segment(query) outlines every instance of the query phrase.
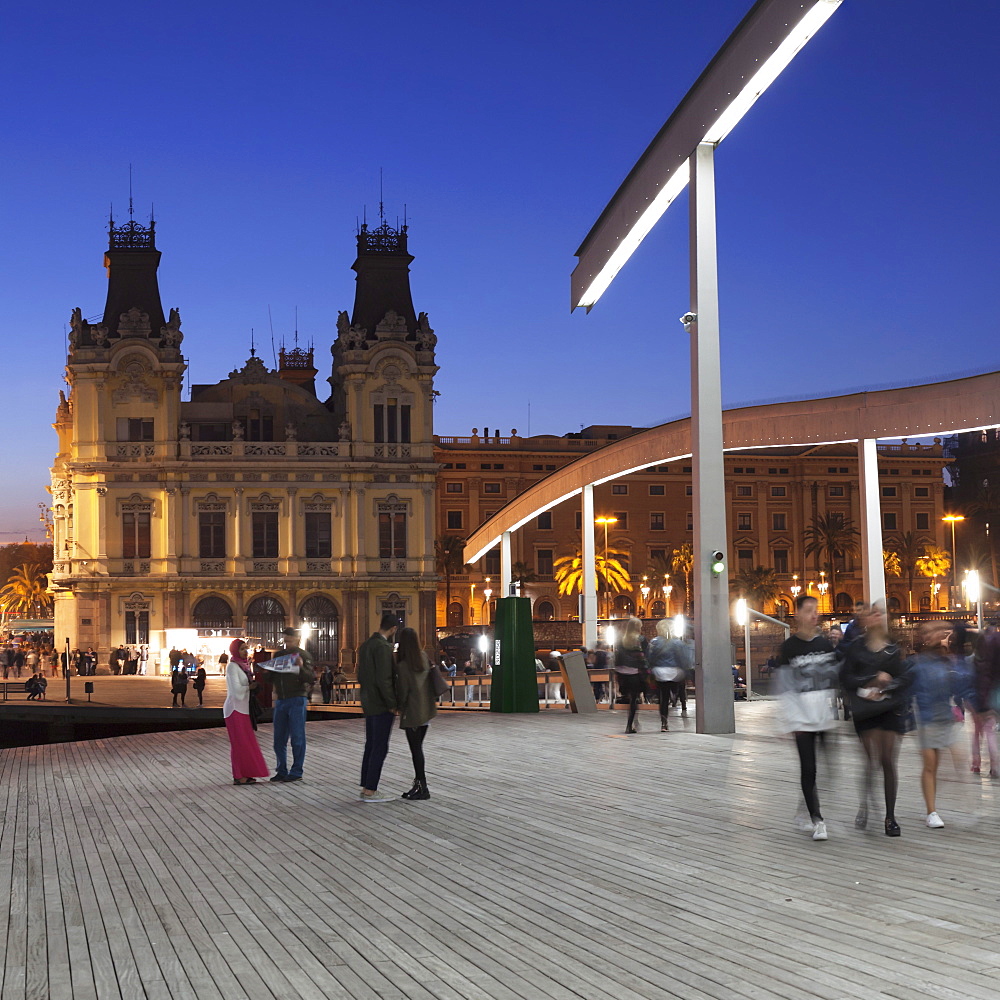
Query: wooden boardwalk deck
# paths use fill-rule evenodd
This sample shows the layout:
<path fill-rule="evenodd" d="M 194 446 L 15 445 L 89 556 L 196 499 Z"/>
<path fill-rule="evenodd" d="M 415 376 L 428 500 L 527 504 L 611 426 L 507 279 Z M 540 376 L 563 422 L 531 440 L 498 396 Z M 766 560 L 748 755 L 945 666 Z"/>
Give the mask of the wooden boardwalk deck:
<path fill-rule="evenodd" d="M 4 946 L 1 1000 L 358 998 L 362 1000 L 612 1000 L 671 997 L 693 1000 L 995 998 L 1000 967 L 998 783 L 983 779 L 943 782 L 938 807 L 948 825 L 938 832 L 923 827 L 915 745 L 903 745 L 899 840 L 854 831 L 856 745 L 847 728 L 837 738 L 836 779 L 821 787 L 832 839 L 818 844 L 791 829 L 798 793 L 792 746 L 768 735 L 773 704 L 738 705 L 740 736 L 708 737 L 686 730 L 618 736 L 624 717 L 449 715 L 436 721 L 427 740 L 431 801 L 367 806 L 356 800 L 362 730 L 361 720 L 311 724 L 305 782 L 237 787 L 229 784 L 226 734 L 218 729 L 0 751 L 0 899 L 0 942 Z M 402 792 L 411 776 L 405 741 L 396 733 L 382 786 Z"/>

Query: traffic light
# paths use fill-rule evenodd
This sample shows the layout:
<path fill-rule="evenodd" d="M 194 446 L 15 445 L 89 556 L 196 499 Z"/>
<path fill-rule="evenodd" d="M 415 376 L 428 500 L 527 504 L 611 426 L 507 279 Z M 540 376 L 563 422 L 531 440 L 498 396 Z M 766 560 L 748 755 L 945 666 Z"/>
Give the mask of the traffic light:
<path fill-rule="evenodd" d="M 725 570 L 725 565 L 724 552 L 716 550 L 711 553 L 711 571 L 714 576 L 720 576 Z"/>

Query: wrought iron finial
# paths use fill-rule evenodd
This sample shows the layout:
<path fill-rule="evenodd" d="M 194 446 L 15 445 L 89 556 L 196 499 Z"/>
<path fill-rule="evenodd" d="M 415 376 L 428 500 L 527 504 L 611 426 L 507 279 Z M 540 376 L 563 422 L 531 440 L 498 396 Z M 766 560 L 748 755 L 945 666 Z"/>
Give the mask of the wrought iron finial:
<path fill-rule="evenodd" d="M 109 248 L 119 250 L 144 250 L 155 249 L 155 223 L 152 219 L 148 227 L 142 225 L 131 219 L 122 226 L 116 226 L 112 217 L 109 223 Z"/>

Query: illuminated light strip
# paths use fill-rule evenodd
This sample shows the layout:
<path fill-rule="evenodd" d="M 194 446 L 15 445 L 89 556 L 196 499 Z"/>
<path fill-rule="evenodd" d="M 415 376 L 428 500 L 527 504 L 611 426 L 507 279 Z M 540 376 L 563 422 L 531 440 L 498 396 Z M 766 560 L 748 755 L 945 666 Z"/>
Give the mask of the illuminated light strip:
<path fill-rule="evenodd" d="M 719 118 L 706 132 L 703 141 L 717 145 L 726 137 L 804 46 L 825 23 L 841 4 L 842 0 L 819 0 L 796 25 L 748 82 Z"/>
<path fill-rule="evenodd" d="M 839 7 L 843 0 L 818 0 L 795 25 L 703 136 L 702 141 L 716 145 L 723 140 L 811 38 Z M 689 165 L 685 163 L 676 168 L 648 206 L 624 236 L 573 307 L 584 307 L 589 311 L 605 292 L 632 255 L 672 203 L 689 183 Z"/>
<path fill-rule="evenodd" d="M 687 161 L 675 170 L 653 200 L 619 244 L 576 305 L 589 309 L 597 302 L 628 260 L 676 198 L 682 193 L 689 181 L 690 171 Z"/>

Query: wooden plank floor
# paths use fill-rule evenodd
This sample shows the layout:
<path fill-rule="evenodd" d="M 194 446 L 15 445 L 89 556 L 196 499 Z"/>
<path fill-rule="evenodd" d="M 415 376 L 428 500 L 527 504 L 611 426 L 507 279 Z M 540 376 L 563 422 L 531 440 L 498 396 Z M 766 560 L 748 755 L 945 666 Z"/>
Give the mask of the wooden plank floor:
<path fill-rule="evenodd" d="M 356 799 L 363 728 L 360 720 L 310 724 L 305 782 L 289 785 L 231 786 L 226 735 L 219 729 L 0 751 L 0 900 L 3 1000 L 387 998 L 422 1000 L 620 1000 L 624 998 L 824 998 L 994 998 L 1000 965 L 999 783 L 980 778 L 942 781 L 938 807 L 948 826 L 932 832 L 923 825 L 915 743 L 910 736 L 901 754 L 900 840 L 855 831 L 857 743 L 847 726 L 836 735 L 832 768 L 821 760 L 821 792 L 831 840 L 817 844 L 791 828 L 799 792 L 792 745 L 770 735 L 774 704 L 737 705 L 739 736 L 708 738 L 676 718 L 668 735 L 655 731 L 651 712 L 636 738 L 618 735 L 625 715 L 450 715 L 435 722 L 426 742 L 433 799 L 365 806 Z M 395 732 L 382 787 L 398 794 L 412 778 L 405 741 Z"/>

